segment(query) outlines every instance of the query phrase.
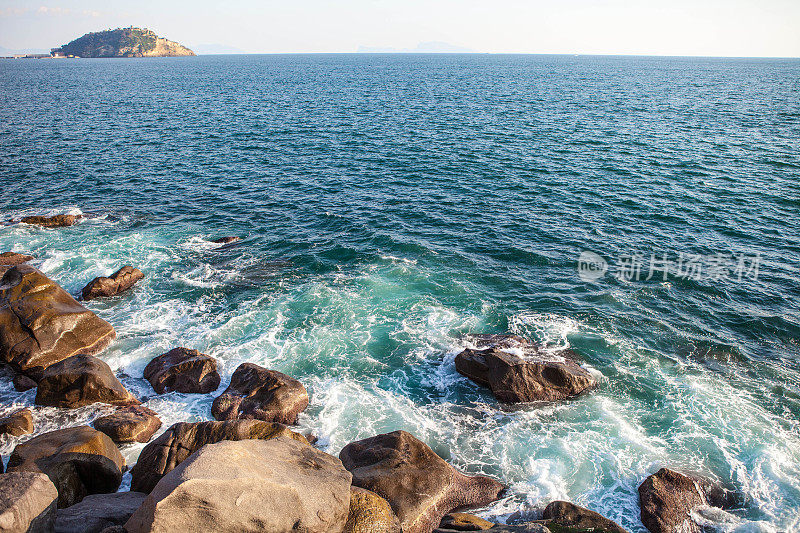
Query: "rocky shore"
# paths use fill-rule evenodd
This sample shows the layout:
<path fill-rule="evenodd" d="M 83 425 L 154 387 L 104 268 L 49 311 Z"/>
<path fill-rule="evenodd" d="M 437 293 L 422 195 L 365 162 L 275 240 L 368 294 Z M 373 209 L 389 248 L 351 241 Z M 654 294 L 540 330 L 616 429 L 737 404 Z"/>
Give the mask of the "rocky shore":
<path fill-rule="evenodd" d="M 337 457 L 315 447 L 312 438 L 292 428 L 309 404 L 309 393 L 299 379 L 252 363 L 240 364 L 226 389 L 217 395 L 222 380 L 214 357 L 179 346 L 150 360 L 142 375 L 157 396 L 171 391 L 215 395 L 208 421 L 175 423 L 162 432 L 159 416 L 126 388 L 99 355 L 115 338 L 115 329 L 31 264 L 32 256 L 17 252 L 0 253 L 0 362 L 11 369 L 16 390 L 36 389 L 34 405 L 66 410 L 98 405 L 109 412 L 88 425 L 64 428 L 37 435 L 18 443 L 9 457 L 5 474 L 0 461 L 0 532 L 247 532 L 447 533 L 465 531 L 537 533 L 624 532 L 623 527 L 593 511 L 565 501 L 555 501 L 531 512 L 532 520 L 511 520 L 512 524 L 497 524 L 463 511 L 483 507 L 503 497 L 504 480 L 461 472 L 414 435 L 401 430 L 367 437 L 345 445 Z M 596 377 L 582 366 L 579 355 L 568 351 L 553 357 L 527 339 L 515 335 L 475 334 L 464 339 L 466 348 L 455 357 L 456 370 L 480 386 L 488 388 L 500 404 L 570 401 L 599 387 Z M 664 468 L 640 481 L 639 498 L 642 525 L 653 533 L 699 532 L 703 529 L 694 517 L 698 509 L 741 505 L 734 494 L 701 477 Z M 110 276 L 92 279 L 81 292 L 82 300 L 125 297 L 146 274 L 127 264 Z M 19 437 L 36 432 L 30 409 L 21 409 L 0 419 L 0 435 Z M 131 491 L 117 492 L 128 467 L 119 447 L 132 443 L 145 444 L 131 469 Z M 22 222 L 54 228 L 76 223 L 63 218 L 30 217 Z"/>

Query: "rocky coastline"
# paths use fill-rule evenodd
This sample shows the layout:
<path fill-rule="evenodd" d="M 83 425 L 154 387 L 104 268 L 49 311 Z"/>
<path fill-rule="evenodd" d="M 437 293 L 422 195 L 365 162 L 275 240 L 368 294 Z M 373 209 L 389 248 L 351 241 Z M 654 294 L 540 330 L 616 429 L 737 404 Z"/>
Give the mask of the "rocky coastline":
<path fill-rule="evenodd" d="M 293 428 L 310 401 L 306 386 L 291 376 L 247 362 L 237 367 L 226 389 L 217 394 L 222 380 L 214 357 L 179 346 L 151 360 L 142 374 L 157 396 L 171 391 L 215 395 L 208 421 L 175 423 L 159 434 L 163 421 L 122 384 L 100 355 L 117 336 L 112 324 L 102 319 L 30 263 L 34 258 L 21 252 L 0 253 L 0 363 L 11 369 L 16 390 L 36 389 L 34 405 L 66 410 L 98 405 L 110 411 L 87 425 L 60 429 L 31 437 L 15 446 L 5 471 L 0 460 L 0 532 L 182 532 L 199 531 L 242 532 L 450 533 L 460 531 L 539 533 L 624 532 L 623 527 L 591 510 L 566 501 L 554 501 L 532 512 L 533 519 L 499 525 L 464 511 L 488 505 L 504 496 L 504 480 L 461 472 L 414 435 L 401 430 L 371 436 L 349 443 L 335 456 L 315 447 L 313 438 Z M 515 335 L 477 334 L 465 338 L 466 348 L 455 357 L 456 370 L 479 386 L 488 388 L 500 404 L 576 401 L 598 387 L 598 380 L 581 365 L 580 355 L 570 352 L 553 358 L 527 339 Z M 653 533 L 701 532 L 695 511 L 708 507 L 729 508 L 741 505 L 736 495 L 697 475 L 664 468 L 642 480 L 638 490 L 642 525 Z M 112 275 L 90 280 L 81 293 L 83 303 L 100 298 L 125 298 L 147 274 L 126 264 Z M 31 409 L 25 408 L 0 418 L 0 435 L 19 437 L 35 432 Z M 131 491 L 117 492 L 128 467 L 119 447 L 132 443 L 145 444 L 131 469 Z M 20 222 L 52 228 L 67 227 L 78 220 L 60 217 L 30 217 Z"/>

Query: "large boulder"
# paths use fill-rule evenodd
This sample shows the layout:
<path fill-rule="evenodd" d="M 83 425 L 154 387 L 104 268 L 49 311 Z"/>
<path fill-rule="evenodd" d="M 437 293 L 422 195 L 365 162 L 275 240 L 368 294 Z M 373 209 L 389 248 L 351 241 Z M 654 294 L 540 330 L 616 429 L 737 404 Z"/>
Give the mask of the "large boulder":
<path fill-rule="evenodd" d="M 16 370 L 35 376 L 52 364 L 78 354 L 95 354 L 103 350 L 116 336 L 112 326 L 81 305 L 58 285 L 32 266 L 22 263 L 8 270 L 0 280 L 0 361 L 10 363 Z"/>
<path fill-rule="evenodd" d="M 642 523 L 653 533 L 674 533 L 677 529 L 682 533 L 700 533 L 703 529 L 692 520 L 690 512 L 696 509 L 708 506 L 727 508 L 736 504 L 736 498 L 732 493 L 705 480 L 689 476 L 663 467 L 656 473 L 648 477 L 638 488 Z"/>
<path fill-rule="evenodd" d="M 197 531 L 200 523 L 205 531 L 228 532 L 272 532 L 339 533 L 343 531 L 349 510 L 351 476 L 336 458 L 289 438 L 282 437 L 268 441 L 248 440 L 207 445 L 192 455 L 159 481 L 146 500 L 124 526 L 129 533 L 138 533 L 167 531 L 178 533 Z"/>
<path fill-rule="evenodd" d="M 344 465 L 353 475 L 353 485 L 372 491 L 387 500 L 399 519 L 404 533 L 429 533 L 438 526 L 443 516 L 456 508 L 487 504 L 497 499 L 504 487 L 498 481 L 482 476 L 467 476 L 459 472 L 441 458 L 426 445 L 405 431 L 396 431 L 347 444 L 339 454 Z"/>
<path fill-rule="evenodd" d="M 149 493 L 163 476 L 168 473 L 193 453 L 206 445 L 220 442 L 226 440 L 235 441 L 251 439 L 267 440 L 283 436 L 292 438 L 308 446 L 305 437 L 290 430 L 285 425 L 254 420 L 235 420 L 220 422 L 177 423 L 168 428 L 165 432 L 142 449 L 137 462 L 131 470 L 132 479 L 131 490 Z"/>
<path fill-rule="evenodd" d="M 58 490 L 58 506 L 62 508 L 71 506 L 80 501 L 88 494 L 115 492 L 120 485 L 125 462 L 115 444 L 106 435 L 87 426 L 82 426 L 58 430 L 40 435 L 16 446 L 11 455 L 8 464 L 8 472 L 40 472 L 48 475 Z"/>
<path fill-rule="evenodd" d="M 24 392 L 33 388 L 37 387 L 37 382 L 24 374 L 20 373 L 16 373 L 12 379 L 12 383 L 16 391 L 20 392 Z"/>
<path fill-rule="evenodd" d="M 55 533 L 99 533 L 109 527 L 122 526 L 141 505 L 147 496 L 146 494 L 134 492 L 121 492 L 117 493 L 89 495 L 80 502 L 72 506 L 57 511 L 55 523 Z"/>
<path fill-rule="evenodd" d="M 0 419 L 0 435 L 5 434 L 12 436 L 19 436 L 32 433 L 34 428 L 32 414 L 29 409 L 22 409 Z"/>
<path fill-rule="evenodd" d="M 598 533 L 628 533 L 626 530 L 611 520 L 595 512 L 565 501 L 553 501 L 544 510 L 542 518 L 547 521 L 548 526 L 556 525 L 565 528 L 572 528 L 578 530 L 583 530 L 592 531 Z"/>
<path fill-rule="evenodd" d="M 35 403 L 39 405 L 67 408 L 75 408 L 97 403 L 104 403 L 112 405 L 128 405 L 139 402 L 134 395 L 127 390 L 116 377 L 110 367 L 104 361 L 89 355 L 76 355 L 51 365 L 43 372 L 38 384 Z"/>
<path fill-rule="evenodd" d="M 96 277 L 82 289 L 82 300 L 89 300 L 100 297 L 111 297 L 127 290 L 144 277 L 143 273 L 138 269 L 127 264 L 108 277 Z"/>
<path fill-rule="evenodd" d="M 20 221 L 27 224 L 36 225 L 46 227 L 64 227 L 74 225 L 83 216 L 75 215 L 59 214 L 61 215 L 49 216 L 29 216 L 23 217 Z"/>
<path fill-rule="evenodd" d="M 144 370 L 144 378 L 148 380 L 158 394 L 173 391 L 185 393 L 208 393 L 217 389 L 221 381 L 217 368 L 217 363 L 215 359 L 196 350 L 178 347 L 151 360 Z"/>
<path fill-rule="evenodd" d="M 489 387 L 496 398 L 505 403 L 520 403 L 538 401 L 556 401 L 576 396 L 596 386 L 596 382 L 592 376 L 576 362 L 577 356 L 569 350 L 563 352 L 556 356 L 547 353 L 538 346 L 532 345 L 519 336 L 483 335 L 478 337 L 474 348 L 467 348 L 456 356 L 455 362 L 456 370 L 463 375 L 482 385 Z"/>
<path fill-rule="evenodd" d="M 237 368 L 232 376 L 230 386 L 212 403 L 212 414 L 217 420 L 242 419 L 255 419 L 291 425 L 296 424 L 298 415 L 309 405 L 309 396 L 304 386 L 297 380 L 280 372 L 266 369 L 251 363 L 244 363 Z"/>
<path fill-rule="evenodd" d="M 56 488 L 46 475 L 40 473 L 26 472 L 0 474 L 0 533 L 49 533 L 53 531 L 58 495 Z"/>
<path fill-rule="evenodd" d="M 112 414 L 97 418 L 93 423 L 95 428 L 109 436 L 115 443 L 148 442 L 154 433 L 161 427 L 162 423 L 155 412 L 148 408 L 140 405 L 132 405 L 119 408 Z"/>
<path fill-rule="evenodd" d="M 348 517 L 343 533 L 401 533 L 399 521 L 387 501 L 371 491 L 357 487 L 350 487 L 350 500 Z"/>

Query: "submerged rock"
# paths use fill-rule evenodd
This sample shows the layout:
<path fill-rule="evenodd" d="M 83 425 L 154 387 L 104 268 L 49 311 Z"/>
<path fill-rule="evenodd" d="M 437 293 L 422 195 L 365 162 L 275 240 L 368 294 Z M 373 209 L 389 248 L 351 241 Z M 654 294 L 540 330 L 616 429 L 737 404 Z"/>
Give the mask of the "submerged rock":
<path fill-rule="evenodd" d="M 211 242 L 219 244 L 228 244 L 240 241 L 240 237 L 236 236 L 224 236 L 226 237 L 215 238 L 217 239 L 213 239 L 209 242 Z"/>
<path fill-rule="evenodd" d="M 217 389 L 221 381 L 217 368 L 217 363 L 215 359 L 196 350 L 178 347 L 151 360 L 144 370 L 144 378 L 148 380 L 158 394 L 173 391 L 185 393 L 208 393 Z"/>
<path fill-rule="evenodd" d="M 387 501 L 371 491 L 357 487 L 350 487 L 350 500 L 348 517 L 343 533 L 401 533 L 399 521 Z"/>
<path fill-rule="evenodd" d="M 45 474 L 30 472 L 14 472 L 0 475 L 0 532 L 7 533 L 48 533 L 53 531 L 58 495 L 57 489 Z"/>
<path fill-rule="evenodd" d="M 76 504 L 89 494 L 115 492 L 120 485 L 125 462 L 116 446 L 106 435 L 87 426 L 81 426 L 58 430 L 40 435 L 16 446 L 8 462 L 8 472 L 40 472 L 48 475 L 58 490 L 58 507 L 63 508 Z"/>
<path fill-rule="evenodd" d="M 67 508 L 57 510 L 54 533 L 100 533 L 107 528 L 115 526 L 122 526 L 141 505 L 148 495 L 136 492 L 121 492 L 119 493 L 87 495 L 81 502 Z"/>
<path fill-rule="evenodd" d="M 103 361 L 95 357 L 87 355 L 77 355 L 51 365 L 44 371 L 38 385 L 35 403 L 41 405 L 68 408 L 76 408 L 99 402 L 114 405 L 128 405 L 139 402 L 118 380 L 109 366 Z"/>
<path fill-rule="evenodd" d="M 307 440 L 303 436 L 292 431 L 282 424 L 271 423 L 255 420 L 233 420 L 220 422 L 177 423 L 167 429 L 164 433 L 144 447 L 137 462 L 131 470 L 132 480 L 131 484 L 132 490 L 149 493 L 162 477 L 173 469 L 190 455 L 204 446 L 226 440 L 234 441 L 252 439 L 269 440 L 283 435 L 308 446 Z"/>
<path fill-rule="evenodd" d="M 127 290 L 144 277 L 143 273 L 138 269 L 127 264 L 108 277 L 96 277 L 82 289 L 82 300 L 89 300 L 100 297 L 111 297 Z"/>
<path fill-rule="evenodd" d="M 162 423 L 155 412 L 148 408 L 140 405 L 132 405 L 118 408 L 114 413 L 95 419 L 93 423 L 95 429 L 107 434 L 116 444 L 136 442 L 144 443 L 148 442 L 154 433 L 161 427 Z"/>
<path fill-rule="evenodd" d="M 145 501 L 124 526 L 129 533 L 168 531 L 177 533 L 197 531 L 201 523 L 203 530 L 210 531 L 290 533 L 299 531 L 309 533 L 338 533 L 343 531 L 349 510 L 351 476 L 336 458 L 286 437 L 269 440 L 249 440 L 211 444 L 197 451 L 159 481 Z"/>
<path fill-rule="evenodd" d="M 656 473 L 648 477 L 638 488 L 642 523 L 653 533 L 672 533 L 678 529 L 682 533 L 700 533 L 703 529 L 693 521 L 690 515 L 691 510 L 707 506 L 728 508 L 736 504 L 736 498 L 732 493 L 705 480 L 697 479 L 663 467 Z"/>
<path fill-rule="evenodd" d="M 112 326 L 84 307 L 58 285 L 32 266 L 21 264 L 8 270 L 0 281 L 0 360 L 11 364 L 14 369 L 34 377 L 52 364 L 78 354 L 95 354 L 103 350 L 116 336 Z"/>
<path fill-rule="evenodd" d="M 34 428 L 32 414 L 29 409 L 22 409 L 12 414 L 2 418 L 0 418 L 0 435 L 5 434 L 12 436 L 19 436 L 32 433 Z"/>
<path fill-rule="evenodd" d="M 479 384 L 489 387 L 496 398 L 503 403 L 520 403 L 538 401 L 556 401 L 576 396 L 596 386 L 596 380 L 573 360 L 576 356 L 570 351 L 562 353 L 563 357 L 555 358 L 546 354 L 539 348 L 530 344 L 523 338 L 511 335 L 476 335 L 476 348 L 467 348 L 456 356 L 455 365 L 458 372 Z"/>
<path fill-rule="evenodd" d="M 459 507 L 487 504 L 497 499 L 504 487 L 498 481 L 482 476 L 467 476 L 457 471 L 423 443 L 405 431 L 396 431 L 347 444 L 339 454 L 344 465 L 353 475 L 353 485 L 369 490 L 386 499 L 399 519 L 404 533 L 430 533 L 440 522 L 444 515 Z"/>
<path fill-rule="evenodd" d="M 217 420 L 234 419 L 255 419 L 292 425 L 296 423 L 298 415 L 309 405 L 309 396 L 304 386 L 297 380 L 280 372 L 266 369 L 251 363 L 244 363 L 235 370 L 227 389 L 212 403 L 212 414 Z"/>
<path fill-rule="evenodd" d="M 83 216 L 75 215 L 59 214 L 61 215 L 49 216 L 31 216 L 23 217 L 20 221 L 23 223 L 45 227 L 64 227 L 74 225 Z"/>
<path fill-rule="evenodd" d="M 571 528 L 582 531 L 584 530 L 600 533 L 628 533 L 626 530 L 611 520 L 595 512 L 565 501 L 556 501 L 551 503 L 544 509 L 543 518 L 549 527 L 556 525 L 565 528 Z"/>

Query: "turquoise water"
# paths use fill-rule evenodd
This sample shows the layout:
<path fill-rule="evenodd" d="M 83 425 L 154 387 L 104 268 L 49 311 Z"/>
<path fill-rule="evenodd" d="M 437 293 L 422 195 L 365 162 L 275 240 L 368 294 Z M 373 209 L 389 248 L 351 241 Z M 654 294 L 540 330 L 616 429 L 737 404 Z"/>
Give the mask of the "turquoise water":
<path fill-rule="evenodd" d="M 147 276 L 126 296 L 86 304 L 116 327 L 119 338 L 102 356 L 166 423 L 209 419 L 212 395 L 155 394 L 140 375 L 149 359 L 181 344 L 219 358 L 224 386 L 239 363 L 249 361 L 292 374 L 308 386 L 312 404 L 299 421 L 333 454 L 353 440 L 396 429 L 408 429 L 465 472 L 493 475 L 511 486 L 508 496 L 480 513 L 502 521 L 517 511 L 534 514 L 552 499 L 568 499 L 601 512 L 633 531 L 640 531 L 636 487 L 661 465 L 698 471 L 743 493 L 745 508 L 704 518 L 720 531 L 800 531 L 800 60 L 757 60 L 474 55 L 448 56 L 315 55 L 311 56 L 235 56 L 170 59 L 0 62 L 0 214 L 5 222 L 25 214 L 83 213 L 87 218 L 72 228 L 49 230 L 18 224 L 0 226 L 0 249 L 34 253 L 37 266 L 75 294 L 92 278 L 132 263 Z M 455 372 L 453 360 L 468 332 L 509 332 L 529 336 L 554 351 L 573 348 L 602 383 L 599 390 L 566 403 L 509 408 Z M 657 255 L 743 258 L 760 268 L 722 279 L 688 276 L 684 270 L 625 280 L 619 265 L 627 254 Z M 69 411 L 37 410 L 37 432 L 92 421 L 103 409 Z M 579 277 L 578 258 L 583 251 L 596 252 L 612 265 L 607 275 L 588 282 Z M 0 379 L 1 412 L 32 403 L 33 392 L 19 394 Z M 242 236 L 240 244 L 222 247 L 208 241 L 224 235 Z M 17 440 L 3 440 L 0 451 L 6 461 Z M 131 463 L 142 446 L 123 450 Z"/>

